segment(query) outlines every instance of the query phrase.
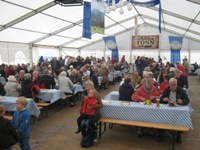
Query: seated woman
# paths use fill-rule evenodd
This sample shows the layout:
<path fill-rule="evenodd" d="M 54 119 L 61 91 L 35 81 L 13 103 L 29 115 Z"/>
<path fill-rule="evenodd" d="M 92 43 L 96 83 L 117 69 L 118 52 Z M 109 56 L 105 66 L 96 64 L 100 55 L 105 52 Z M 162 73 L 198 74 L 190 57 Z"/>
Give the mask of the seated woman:
<path fill-rule="evenodd" d="M 7 78 L 8 80 L 8 81 L 5 86 L 6 95 L 4 96 L 19 97 L 20 96 L 21 88 L 20 84 L 18 83 L 15 77 L 16 76 L 11 75 Z"/>
<path fill-rule="evenodd" d="M 96 97 L 94 97 L 97 101 L 95 106 L 93 106 L 95 110 L 95 113 L 93 117 L 92 115 L 92 119 L 89 120 L 87 128 L 88 128 L 87 132 L 81 130 L 83 137 L 87 134 L 90 133 L 93 140 L 97 138 L 96 135 L 95 128 L 95 124 L 100 118 L 100 112 L 99 114 L 100 108 L 102 108 L 103 107 L 102 102 L 100 96 L 98 92 L 96 92 L 94 88 L 93 82 L 89 80 L 88 79 L 85 83 L 85 91 L 83 93 L 84 99 L 83 99 L 81 107 L 84 105 L 84 102 L 87 98 L 90 91 L 91 90 L 95 91 L 95 93 L 94 96 Z M 80 121 L 78 117 L 77 122 L 78 124 Z M 78 133 L 81 131 L 79 130 L 77 131 L 75 132 Z"/>
<path fill-rule="evenodd" d="M 67 73 L 64 71 L 62 71 L 59 76 L 58 79 L 58 84 L 59 90 L 60 90 L 66 94 L 67 95 L 72 95 L 72 96 L 70 100 L 71 102 L 70 101 L 70 106 L 74 106 L 75 104 L 75 96 L 74 98 L 72 90 L 73 88 L 73 84 L 71 80 L 69 80 L 71 79 L 67 77 Z"/>
<path fill-rule="evenodd" d="M 124 82 L 119 88 L 119 100 L 124 101 L 131 101 L 131 97 L 134 92 L 134 90 L 131 83 L 131 79 L 130 78 L 126 78 L 125 77 Z"/>
<path fill-rule="evenodd" d="M 162 93 L 169 85 L 169 81 L 170 77 L 171 76 L 167 75 L 165 76 L 164 77 L 164 81 L 160 84 L 159 93 L 162 94 Z"/>
<path fill-rule="evenodd" d="M 159 96 L 159 92 L 158 92 L 156 87 L 152 84 L 154 84 L 154 82 L 152 78 L 147 78 L 144 80 L 144 84 L 139 88 L 138 88 L 132 96 L 132 101 L 137 102 L 143 102 L 147 100 L 148 99 L 152 101 L 153 102 L 155 102 L 156 98 L 157 97 Z"/>
<path fill-rule="evenodd" d="M 34 83 L 31 79 L 32 77 L 30 73 L 26 73 L 24 76 L 24 80 L 21 84 L 22 96 L 26 97 L 27 98 L 33 98 L 32 91 L 31 92 L 32 87 L 34 84 Z"/>

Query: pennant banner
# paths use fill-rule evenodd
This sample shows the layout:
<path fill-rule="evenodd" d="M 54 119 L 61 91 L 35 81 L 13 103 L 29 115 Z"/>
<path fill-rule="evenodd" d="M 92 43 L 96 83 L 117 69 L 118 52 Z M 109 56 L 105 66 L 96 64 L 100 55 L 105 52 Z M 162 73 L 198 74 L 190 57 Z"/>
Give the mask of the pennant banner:
<path fill-rule="evenodd" d="M 162 10 L 160 0 L 151 0 L 143 2 L 142 2 L 138 0 L 126 0 L 129 1 L 135 5 L 141 6 L 144 7 L 153 7 L 159 4 L 159 30 L 161 34 L 161 15 L 162 17 L 161 13 L 162 15 Z"/>
<path fill-rule="evenodd" d="M 180 51 L 182 47 L 183 37 L 171 36 L 169 36 L 169 41 L 171 53 L 171 63 L 176 63 L 176 62 L 181 60 L 180 57 Z"/>
<path fill-rule="evenodd" d="M 107 48 L 112 51 L 112 61 L 115 57 L 115 59 L 119 60 L 118 55 L 118 50 L 116 41 L 115 36 L 112 36 L 108 37 L 103 37 L 103 39 L 105 43 Z"/>
<path fill-rule="evenodd" d="M 89 2 L 84 2 L 84 8 L 83 19 L 84 17 L 83 21 L 84 19 L 83 24 L 83 30 L 82 37 L 86 38 L 91 39 L 91 3 Z"/>
<path fill-rule="evenodd" d="M 97 33 L 104 34 L 105 27 L 104 23 L 105 25 L 105 18 L 104 20 L 105 16 L 104 5 L 104 3 L 105 5 L 104 0 L 92 0 L 91 3 L 91 29 L 92 33 Z"/>

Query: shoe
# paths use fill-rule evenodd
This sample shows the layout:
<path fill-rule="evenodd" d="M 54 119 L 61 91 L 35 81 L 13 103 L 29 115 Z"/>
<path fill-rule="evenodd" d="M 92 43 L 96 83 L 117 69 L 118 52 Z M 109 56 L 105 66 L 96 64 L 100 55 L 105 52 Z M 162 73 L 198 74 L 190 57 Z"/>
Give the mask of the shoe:
<path fill-rule="evenodd" d="M 164 135 L 158 135 L 156 139 L 157 142 L 162 142 L 164 137 L 162 136 Z"/>
<path fill-rule="evenodd" d="M 97 139 L 94 139 L 93 142 L 93 146 L 96 146 L 97 144 Z"/>
<path fill-rule="evenodd" d="M 74 133 L 78 134 L 82 131 L 78 130 Z"/>
<path fill-rule="evenodd" d="M 73 107 L 74 105 L 74 103 L 70 103 L 70 107 Z"/>
<path fill-rule="evenodd" d="M 137 136 L 140 137 L 144 136 L 143 135 L 143 133 L 140 128 L 137 132 Z"/>
<path fill-rule="evenodd" d="M 177 136 L 176 138 L 176 142 L 179 144 L 183 143 L 182 142 L 182 140 L 181 136 Z"/>

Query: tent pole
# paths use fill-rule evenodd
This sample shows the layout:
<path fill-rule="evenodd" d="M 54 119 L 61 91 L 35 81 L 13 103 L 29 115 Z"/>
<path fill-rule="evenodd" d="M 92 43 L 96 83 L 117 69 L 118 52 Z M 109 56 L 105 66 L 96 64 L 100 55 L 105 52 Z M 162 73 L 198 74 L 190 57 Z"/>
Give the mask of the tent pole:
<path fill-rule="evenodd" d="M 28 64 L 29 62 L 31 67 L 33 64 L 33 44 L 31 44 L 33 43 L 29 44 L 29 58 L 28 59 L 29 61 Z"/>
<path fill-rule="evenodd" d="M 7 42 L 7 50 L 8 54 L 7 52 L 8 58 L 8 65 L 10 65 L 10 61 L 9 54 L 9 46 Z"/>
<path fill-rule="evenodd" d="M 189 64 L 191 64 L 190 59 L 191 61 L 191 48 L 190 50 L 191 39 L 189 39 L 188 42 L 188 50 L 189 54 L 188 57 L 189 61 L 188 59 Z"/>

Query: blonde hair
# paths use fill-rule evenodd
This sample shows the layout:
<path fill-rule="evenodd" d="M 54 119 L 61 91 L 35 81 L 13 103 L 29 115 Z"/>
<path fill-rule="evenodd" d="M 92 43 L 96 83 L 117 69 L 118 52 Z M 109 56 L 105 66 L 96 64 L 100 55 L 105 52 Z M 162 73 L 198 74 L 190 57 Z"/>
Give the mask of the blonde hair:
<path fill-rule="evenodd" d="M 91 89 L 88 91 L 93 93 L 95 98 L 99 97 L 98 96 L 98 92 L 94 89 Z"/>
<path fill-rule="evenodd" d="M 90 80 L 88 80 L 84 83 L 87 84 L 88 84 L 92 86 L 92 89 L 94 89 L 94 83 Z"/>
<path fill-rule="evenodd" d="M 4 105 L 0 105 L 0 115 L 4 114 L 5 112 L 5 106 Z"/>
<path fill-rule="evenodd" d="M 16 100 L 16 103 L 22 103 L 20 104 L 24 105 L 25 108 L 28 104 L 28 99 L 27 101 L 26 97 L 22 96 L 20 97 Z"/>

